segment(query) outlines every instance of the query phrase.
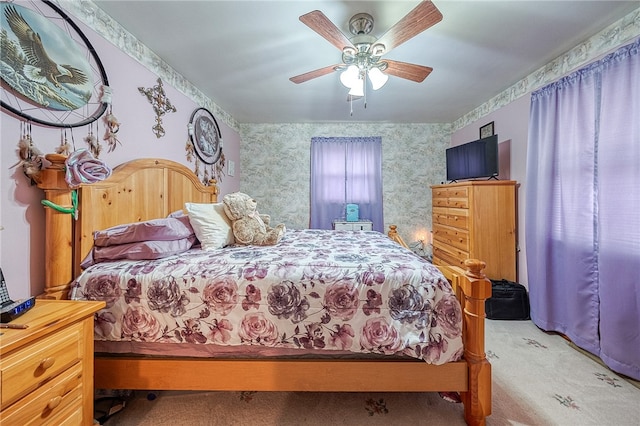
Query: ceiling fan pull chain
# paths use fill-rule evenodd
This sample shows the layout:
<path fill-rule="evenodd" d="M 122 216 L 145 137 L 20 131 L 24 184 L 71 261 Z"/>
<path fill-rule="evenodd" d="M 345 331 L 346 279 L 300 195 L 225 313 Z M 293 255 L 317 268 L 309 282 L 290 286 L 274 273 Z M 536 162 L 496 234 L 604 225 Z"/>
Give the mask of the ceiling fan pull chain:
<path fill-rule="evenodd" d="M 366 109 L 367 105 L 367 85 L 366 74 L 363 74 L 363 78 L 364 94 L 364 109 Z"/>

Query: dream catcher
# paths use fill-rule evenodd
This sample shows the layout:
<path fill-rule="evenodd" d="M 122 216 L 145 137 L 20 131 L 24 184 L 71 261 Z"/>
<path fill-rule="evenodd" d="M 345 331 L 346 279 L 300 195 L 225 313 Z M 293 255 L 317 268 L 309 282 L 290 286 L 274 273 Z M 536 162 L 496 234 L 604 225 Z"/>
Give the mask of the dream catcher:
<path fill-rule="evenodd" d="M 93 125 L 109 109 L 106 119 L 108 132 L 105 136 L 111 152 L 118 142 L 115 135 L 119 126 L 111 110 L 111 92 L 105 70 L 94 48 L 76 24 L 60 9 L 50 1 L 25 1 L 18 2 L 0 2 L 0 22 L 2 29 L 2 48 L 0 54 L 2 63 L 0 100 L 2 109 L 22 120 L 18 154 L 20 159 L 15 166 L 21 165 L 26 175 L 33 180 L 42 168 L 48 165 L 42 153 L 35 147 L 31 135 L 31 124 L 61 128 L 61 141 L 55 152 L 68 156 L 73 150 L 67 139 L 67 129 L 72 133 L 72 128 L 89 125 L 88 135 L 85 140 L 93 154 L 100 154 L 101 147 L 94 135 L 97 125 Z"/>
<path fill-rule="evenodd" d="M 1 75 L 2 87 L 0 98 L 2 108 L 26 122 L 52 127 L 67 128 L 80 127 L 95 121 L 106 112 L 108 104 L 102 98 L 102 93 L 108 86 L 108 79 L 103 66 L 92 45 L 76 24 L 60 9 L 50 1 L 4 2 L 0 3 L 0 21 L 3 39 L 0 53 L 3 66 Z"/>
<path fill-rule="evenodd" d="M 225 161 L 225 157 L 222 151 L 223 143 L 219 127 L 213 115 L 206 108 L 198 108 L 192 113 L 188 128 L 189 139 L 188 139 L 185 147 L 187 160 L 190 162 L 195 161 L 195 167 L 194 172 L 202 181 L 207 186 L 214 185 L 221 180 L 224 173 Z"/>

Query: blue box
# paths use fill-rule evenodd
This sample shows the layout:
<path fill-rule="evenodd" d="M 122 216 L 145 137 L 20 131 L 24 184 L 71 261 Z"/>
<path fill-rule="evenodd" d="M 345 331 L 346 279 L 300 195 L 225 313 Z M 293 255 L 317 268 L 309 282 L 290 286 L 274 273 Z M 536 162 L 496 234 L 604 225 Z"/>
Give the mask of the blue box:
<path fill-rule="evenodd" d="M 346 207 L 346 221 L 351 222 L 355 222 L 359 221 L 359 208 L 358 204 L 347 204 Z"/>

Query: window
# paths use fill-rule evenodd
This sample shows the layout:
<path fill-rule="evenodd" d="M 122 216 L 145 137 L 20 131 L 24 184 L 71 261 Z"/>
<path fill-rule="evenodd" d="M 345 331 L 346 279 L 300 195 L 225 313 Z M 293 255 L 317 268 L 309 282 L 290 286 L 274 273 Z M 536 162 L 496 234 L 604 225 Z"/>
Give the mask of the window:
<path fill-rule="evenodd" d="M 360 137 L 356 138 L 342 137 L 313 137 L 311 145 L 311 218 L 310 227 L 317 229 L 331 229 L 333 220 L 344 218 L 346 203 L 354 203 L 359 205 L 360 218 L 373 221 L 373 230 L 383 232 L 382 169 L 381 153 L 382 149 L 381 137 Z"/>

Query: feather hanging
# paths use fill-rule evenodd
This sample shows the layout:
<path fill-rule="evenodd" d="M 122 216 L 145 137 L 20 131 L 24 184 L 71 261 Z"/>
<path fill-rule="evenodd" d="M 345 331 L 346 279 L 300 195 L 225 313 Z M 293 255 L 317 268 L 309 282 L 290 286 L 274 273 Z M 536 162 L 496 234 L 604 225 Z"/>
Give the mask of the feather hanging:
<path fill-rule="evenodd" d="M 29 159 L 30 155 L 30 148 L 31 144 L 30 139 L 26 132 L 26 123 L 22 122 L 20 124 L 20 138 L 18 142 L 18 150 L 17 150 L 19 158 L 18 162 L 11 166 L 10 169 L 23 165 L 24 162 Z"/>
<path fill-rule="evenodd" d="M 110 107 L 109 112 L 104 119 L 106 126 L 106 131 L 103 140 L 107 141 L 108 147 L 109 147 L 108 152 L 114 151 L 117 145 L 117 144 L 121 144 L 117 137 L 117 134 L 120 128 L 120 123 L 113 113 L 112 111 L 112 107 Z"/>
<path fill-rule="evenodd" d="M 88 146 L 90 151 L 97 160 L 102 150 L 102 146 L 94 135 L 93 130 L 92 123 L 89 126 L 89 133 L 84 139 Z"/>
<path fill-rule="evenodd" d="M 61 139 L 60 144 L 57 148 L 56 146 L 55 152 L 59 154 L 68 156 L 70 154 L 71 150 L 71 146 L 68 142 L 66 132 L 66 130 L 61 130 Z"/>

